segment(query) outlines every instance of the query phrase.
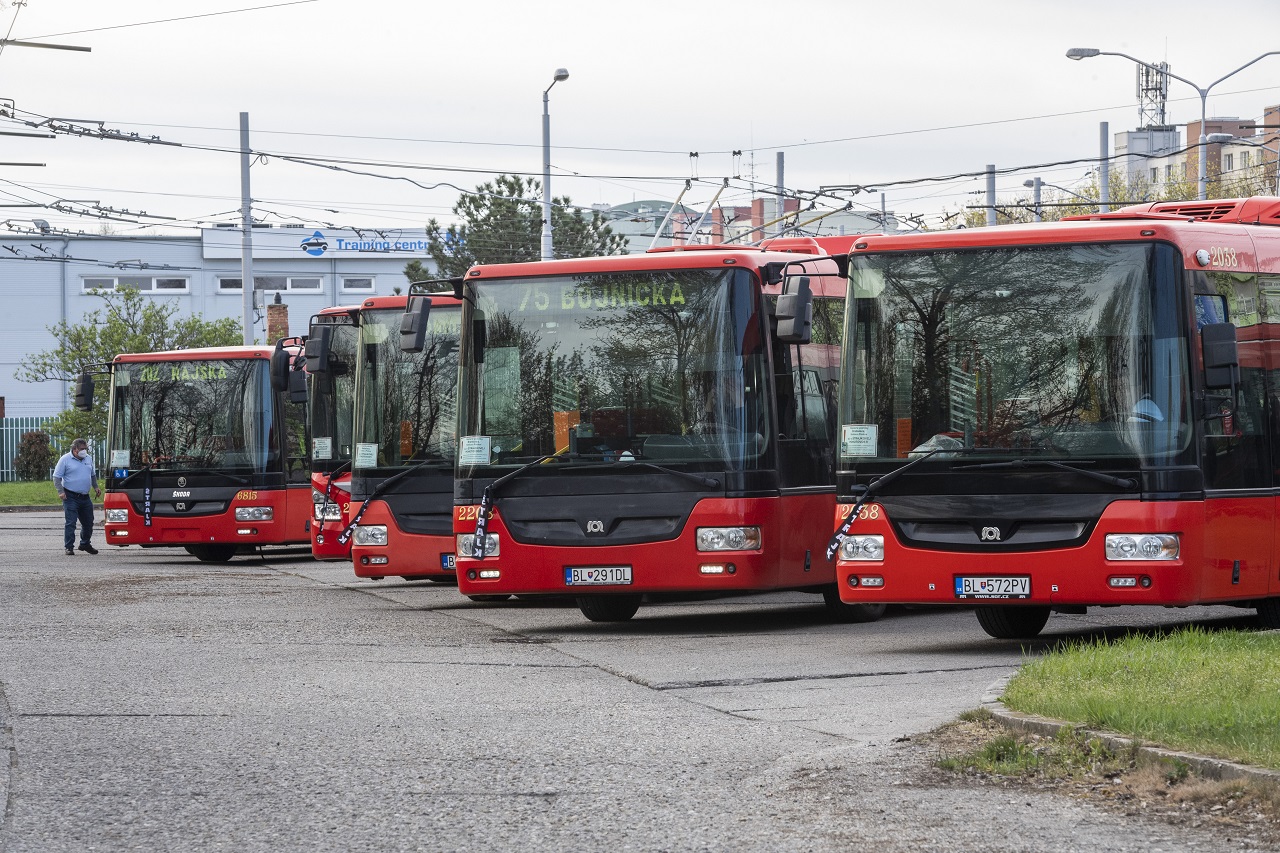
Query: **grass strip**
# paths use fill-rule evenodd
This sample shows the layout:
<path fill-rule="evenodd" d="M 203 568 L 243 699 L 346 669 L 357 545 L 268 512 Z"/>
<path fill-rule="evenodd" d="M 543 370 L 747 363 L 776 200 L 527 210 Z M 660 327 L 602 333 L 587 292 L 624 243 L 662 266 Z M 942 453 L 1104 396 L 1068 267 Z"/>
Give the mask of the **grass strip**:
<path fill-rule="evenodd" d="M 62 506 L 51 481 L 37 481 L 35 482 L 6 482 L 0 483 L 0 507 L 11 506 L 48 506 L 53 509 Z"/>
<path fill-rule="evenodd" d="M 1156 638 L 1134 634 L 1117 641 L 1096 641 L 1076 643 L 1027 662 L 1007 687 L 1002 701 L 1012 709 L 1117 732 L 1148 743 L 1280 770 L 1280 669 L 1275 664 L 1280 657 L 1280 633 L 1212 632 L 1193 627 Z"/>

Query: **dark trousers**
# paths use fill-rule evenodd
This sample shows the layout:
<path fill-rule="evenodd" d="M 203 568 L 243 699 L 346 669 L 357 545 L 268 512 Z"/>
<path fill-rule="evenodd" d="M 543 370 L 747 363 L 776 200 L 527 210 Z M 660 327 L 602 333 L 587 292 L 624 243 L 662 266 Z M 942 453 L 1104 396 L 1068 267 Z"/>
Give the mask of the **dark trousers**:
<path fill-rule="evenodd" d="M 75 532 L 77 519 L 81 527 L 81 535 L 80 544 L 85 545 L 90 544 L 93 527 L 94 509 L 90 494 L 83 494 L 65 490 L 66 499 L 63 503 L 65 519 L 64 540 L 64 548 L 71 549 L 75 544 Z"/>

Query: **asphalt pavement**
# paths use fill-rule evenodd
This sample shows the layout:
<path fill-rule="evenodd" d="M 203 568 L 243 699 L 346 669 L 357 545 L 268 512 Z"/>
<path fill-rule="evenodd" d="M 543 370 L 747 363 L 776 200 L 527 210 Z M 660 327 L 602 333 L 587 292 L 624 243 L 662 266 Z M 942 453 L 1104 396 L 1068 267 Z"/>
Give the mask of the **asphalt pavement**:
<path fill-rule="evenodd" d="M 1044 639 L 1028 646 L 988 639 L 967 610 L 897 610 L 870 626 L 831 623 L 816 596 L 792 593 L 646 605 L 630 624 L 590 624 L 567 602 L 472 603 L 444 584 L 358 581 L 347 566 L 291 557 L 239 558 L 226 565 L 203 564 L 174 549 L 103 548 L 100 555 L 63 556 L 60 512 L 6 514 L 0 534 L 0 753 L 0 853 L 47 851 L 494 851 L 517 850 L 1054 851 L 1263 850 L 1255 843 L 1106 811 L 1051 793 L 940 783 L 926 770 L 935 758 L 911 739 L 980 704 L 989 688 L 1025 658 L 1063 639 L 1199 620 L 1246 624 L 1239 611 L 1224 609 L 1106 611 L 1051 620 Z"/>

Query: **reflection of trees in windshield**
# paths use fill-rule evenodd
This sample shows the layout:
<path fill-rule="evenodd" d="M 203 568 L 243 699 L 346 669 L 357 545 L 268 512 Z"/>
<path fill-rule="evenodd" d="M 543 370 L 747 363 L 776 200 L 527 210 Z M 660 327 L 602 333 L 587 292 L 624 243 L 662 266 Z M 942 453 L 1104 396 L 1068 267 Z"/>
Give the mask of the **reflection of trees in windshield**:
<path fill-rule="evenodd" d="M 733 271 L 684 271 L 607 274 L 540 280 L 535 284 L 506 282 L 483 289 L 476 320 L 484 327 L 483 400 L 484 433 L 494 438 L 494 453 L 518 452 L 521 457 L 568 451 L 612 457 L 625 453 L 653 458 L 660 434 L 672 439 L 661 446 L 670 451 L 684 437 L 744 432 L 743 405 L 759 407 L 756 398 L 764 384 L 754 374 L 744 387 L 742 350 L 749 345 L 752 364 L 762 359 L 749 275 Z M 690 437 L 682 445 L 690 458 L 739 458 L 742 454 L 723 442 L 694 444 Z M 742 275 L 742 287 L 731 287 L 736 275 Z"/>
<path fill-rule="evenodd" d="M 453 433 L 458 352 L 459 315 L 457 309 L 432 311 L 422 352 L 409 353 L 399 350 L 399 311 L 381 311 L 367 316 L 361 324 L 361 351 L 359 355 L 362 395 L 357 428 L 359 441 L 378 445 L 378 465 L 392 467 L 432 458 L 451 461 L 456 448 Z"/>
<path fill-rule="evenodd" d="M 120 364 L 115 367 L 114 421 L 112 431 L 112 451 L 128 451 L 129 463 L 117 467 L 189 468 L 194 469 L 251 467 L 260 471 L 267 465 L 272 426 L 266 384 L 266 362 L 262 360 L 236 361 L 194 361 Z"/>
<path fill-rule="evenodd" d="M 852 334 L 862 354 L 850 360 L 864 385 L 847 401 L 855 415 L 845 423 L 865 423 L 856 413 L 860 408 L 879 425 L 882 453 L 891 441 L 898 455 L 929 441 L 931 446 L 1052 447 L 1064 429 L 1123 420 L 1143 388 L 1150 389 L 1153 358 L 1147 254 L 1149 246 L 1076 246 L 870 256 L 856 260 L 852 283 L 855 304 Z M 1178 375 L 1181 370 L 1171 362 L 1160 369 Z"/>

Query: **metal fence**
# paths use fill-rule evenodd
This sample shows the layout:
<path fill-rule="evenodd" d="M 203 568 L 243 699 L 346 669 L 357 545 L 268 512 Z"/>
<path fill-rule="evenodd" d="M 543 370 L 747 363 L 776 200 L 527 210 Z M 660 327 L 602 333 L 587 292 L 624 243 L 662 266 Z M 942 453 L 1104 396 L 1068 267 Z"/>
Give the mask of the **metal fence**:
<path fill-rule="evenodd" d="M 46 417 L 13 417 L 0 419 L 0 482 L 12 482 L 18 479 L 14 462 L 18 453 L 22 434 L 33 431 L 47 431 L 46 426 L 54 419 Z M 50 447 L 55 455 L 55 459 L 67 450 L 72 437 L 50 434 Z M 91 443 L 91 451 L 96 462 L 101 466 L 105 451 L 104 442 Z M 49 470 L 49 477 L 52 473 L 52 465 Z"/>

